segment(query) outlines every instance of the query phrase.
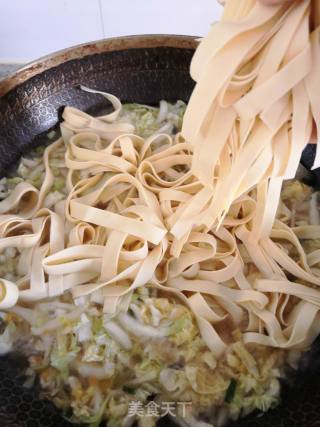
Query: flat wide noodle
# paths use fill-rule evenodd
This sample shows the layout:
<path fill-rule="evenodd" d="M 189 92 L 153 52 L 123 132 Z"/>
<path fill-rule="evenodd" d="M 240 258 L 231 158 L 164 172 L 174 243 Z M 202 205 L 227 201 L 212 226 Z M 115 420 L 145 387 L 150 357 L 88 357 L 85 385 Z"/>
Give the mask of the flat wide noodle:
<path fill-rule="evenodd" d="M 51 210 L 44 208 L 44 198 L 52 190 L 53 176 L 50 166 L 50 157 L 55 149 L 62 146 L 62 138 L 44 151 L 45 175 L 40 191 L 28 183 L 20 183 L 0 205 L 0 250 L 14 246 L 19 252 L 18 272 L 21 277 L 16 283 L 1 279 L 0 309 L 9 309 L 16 304 L 34 304 L 37 300 L 71 291 L 74 298 L 84 297 L 103 302 L 104 311 L 111 316 L 127 309 L 133 290 L 148 285 L 181 300 L 194 314 L 205 342 L 217 357 L 224 352 L 229 340 L 223 329 L 238 326 L 243 330 L 245 342 L 285 348 L 305 348 L 320 332 L 319 249 L 306 255 L 299 240 L 320 238 L 320 226 L 288 227 L 291 211 L 279 202 L 283 180 L 294 176 L 304 147 L 308 142 L 314 121 L 320 130 L 320 95 L 317 87 L 320 63 L 319 14 L 315 0 L 287 2 L 281 6 L 267 7 L 252 0 L 227 0 L 223 19 L 200 44 L 192 62 L 191 73 L 197 83 L 185 116 L 182 133 L 172 137 L 158 133 L 145 140 L 133 134 L 133 125 L 117 119 L 121 112 L 121 102 L 114 96 L 86 88 L 81 89 L 106 96 L 116 110 L 97 119 L 72 107 L 65 107 L 61 129 L 66 151 L 65 158 L 68 174 L 66 181 L 68 196 Z M 288 244 L 295 249 L 297 262 L 288 256 Z M 318 153 L 315 166 L 320 166 Z"/>

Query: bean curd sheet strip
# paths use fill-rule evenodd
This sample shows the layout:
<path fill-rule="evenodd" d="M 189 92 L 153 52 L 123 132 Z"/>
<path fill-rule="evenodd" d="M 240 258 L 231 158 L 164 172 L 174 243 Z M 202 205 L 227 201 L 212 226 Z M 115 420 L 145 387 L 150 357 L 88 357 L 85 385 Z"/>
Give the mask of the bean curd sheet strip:
<path fill-rule="evenodd" d="M 144 139 L 135 135 L 133 126 L 120 118 L 122 104 L 115 96 L 82 87 L 86 91 L 103 95 L 114 105 L 113 113 L 95 118 L 74 108 L 66 107 L 63 114 L 62 138 L 45 150 L 43 159 L 46 168 L 40 190 L 23 181 L 0 204 L 0 250 L 15 247 L 19 253 L 19 279 L 16 283 L 0 278 L 0 309 L 9 309 L 16 305 L 32 305 L 38 300 L 70 292 L 75 299 L 85 296 L 101 303 L 106 314 L 111 317 L 127 309 L 133 291 L 147 285 L 180 300 L 193 312 L 203 338 L 216 357 L 220 356 L 231 341 L 222 331 L 231 325 L 242 328 L 244 342 L 284 348 L 305 349 L 320 332 L 319 250 L 306 254 L 300 241 L 320 237 L 320 225 L 288 227 L 291 211 L 279 200 L 283 181 L 294 177 L 304 146 L 308 143 L 314 121 L 319 130 L 320 101 L 316 84 L 320 63 L 318 15 L 313 16 L 314 0 L 304 0 L 268 7 L 254 1 L 227 0 L 223 18 L 201 42 L 192 62 L 191 73 L 197 83 L 184 118 L 182 133 L 172 137 L 166 134 L 156 134 Z M 66 182 L 67 196 L 49 209 L 44 204 L 45 196 L 52 190 L 53 176 L 49 161 L 53 151 L 65 143 Z M 297 254 L 294 260 L 288 252 L 288 246 Z M 314 167 L 320 166 L 318 151 Z"/>

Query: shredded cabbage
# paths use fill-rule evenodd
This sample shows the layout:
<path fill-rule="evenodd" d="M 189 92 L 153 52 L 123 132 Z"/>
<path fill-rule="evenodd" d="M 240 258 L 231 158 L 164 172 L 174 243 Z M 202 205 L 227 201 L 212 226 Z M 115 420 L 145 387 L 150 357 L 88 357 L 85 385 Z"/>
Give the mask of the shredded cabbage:
<path fill-rule="evenodd" d="M 112 427 L 125 427 L 135 420 L 127 418 L 129 402 L 134 399 L 146 402 L 151 395 L 175 401 L 193 401 L 193 407 L 188 422 L 201 425 L 198 416 L 200 412 L 212 411 L 212 407 L 224 406 L 234 419 L 256 409 L 265 410 L 279 402 L 279 379 L 285 358 L 281 350 L 244 345 L 242 333 L 234 331 L 233 343 L 221 358 L 210 350 L 201 336 L 197 319 L 189 307 L 200 300 L 179 300 L 164 287 L 159 291 L 153 287 L 155 276 L 150 277 L 146 286 L 137 287 L 126 299 L 122 297 L 118 308 L 111 291 L 127 286 L 131 279 L 130 273 L 127 278 L 118 280 L 117 285 L 98 289 L 89 295 L 71 296 L 69 292 L 59 297 L 50 296 L 47 300 L 14 307 L 12 311 L 17 315 L 0 337 L 0 350 L 10 351 L 23 334 L 32 339 L 32 351 L 38 354 L 27 375 L 33 380 L 36 372 L 40 372 L 40 381 L 51 399 L 53 395 L 56 404 L 63 408 L 72 407 L 75 421 L 95 425 L 106 419 Z M 159 131 L 171 133 L 180 130 L 185 104 L 180 101 L 173 105 L 163 101 L 159 108 L 133 105 L 124 106 L 120 121 L 124 124 L 129 121 L 143 137 Z M 54 213 L 65 214 L 65 204 L 59 204 L 68 194 L 67 170 L 63 160 L 66 146 L 62 145 L 48 158 L 53 176 L 52 185 L 43 202 Z M 287 185 L 279 212 L 288 224 L 292 219 L 292 199 L 295 203 L 295 221 L 303 221 L 309 213 L 310 191 L 306 186 L 292 182 Z M 84 244 L 101 246 L 97 252 L 106 249 L 99 243 L 105 239 L 103 227 L 94 234 L 89 223 L 79 222 L 70 236 L 70 223 L 66 227 L 66 250 Z M 18 280 L 27 272 L 30 253 L 21 261 L 20 250 L 8 247 L 0 255 L 0 276 L 10 275 L 7 280 Z M 187 260 L 182 269 L 183 278 L 191 281 L 200 270 L 204 279 L 211 272 L 218 272 L 226 267 L 222 261 L 212 261 L 210 255 L 205 261 L 200 261 L 189 268 Z M 24 161 L 19 165 L 18 176 L 3 182 L 4 190 L 9 193 L 18 185 L 27 180 L 37 186 L 41 184 L 42 172 L 32 175 L 31 163 Z M 200 301 L 211 310 L 216 310 L 214 321 L 218 323 L 225 318 L 237 322 L 239 313 L 233 306 L 227 307 L 224 299 L 217 296 Z M 141 261 L 141 243 L 130 236 L 122 247 L 119 269 L 124 272 L 132 255 Z M 248 280 L 253 287 L 261 277 L 253 265 L 248 251 L 243 244 L 238 249 L 246 265 Z M 98 276 L 97 257 L 93 254 L 86 283 L 102 282 L 106 279 Z M 62 286 L 69 286 L 83 274 L 79 268 L 83 259 L 79 257 Z M 208 242 L 188 242 L 182 251 L 195 250 L 198 254 L 212 249 Z M 121 187 L 112 207 L 116 212 L 118 203 L 137 202 L 134 194 L 121 193 Z M 230 403 L 223 402 L 232 378 L 238 385 Z M 71 180 L 90 179 L 96 171 L 75 171 Z M 177 288 L 181 285 L 174 279 L 180 265 L 174 260 L 169 266 L 169 275 Z M 185 165 L 175 165 L 165 177 L 169 182 L 184 169 Z M 304 239 L 303 243 L 312 251 L 320 248 L 320 239 Z M 161 152 L 167 141 L 159 138 L 153 141 L 155 157 Z M 226 241 L 217 237 L 217 252 L 221 253 L 230 249 Z M 174 213 L 176 205 L 165 199 L 160 208 Z M 36 164 L 41 163 L 43 151 L 34 152 Z M 232 279 L 225 283 L 232 293 L 236 285 Z M 106 182 L 118 175 L 113 172 L 105 172 Z M 101 198 L 101 209 L 110 195 L 105 191 Z M 47 268 L 56 269 L 58 264 L 53 258 Z M 21 321 L 23 317 L 31 327 L 27 332 Z M 244 215 L 246 204 L 234 208 Z M 49 228 L 55 217 L 52 213 L 50 219 L 43 227 Z M 134 206 L 128 216 L 134 218 L 136 213 Z M 126 153 L 132 160 L 138 154 Z M 148 243 L 147 251 L 154 248 L 153 243 Z M 140 147 L 137 139 L 134 149 L 139 151 Z M 156 273 L 161 280 L 162 267 Z M 109 289 L 108 304 L 104 304 Z M 120 241 L 121 236 L 115 236 L 115 241 Z M 115 148 L 118 157 L 120 145 Z M 150 426 L 156 420 L 149 418 Z M 67 140 L 71 136 L 64 130 Z M 60 275 L 54 274 L 55 281 Z M 187 289 L 184 294 L 191 296 Z M 112 297 L 115 304 L 112 308 Z"/>
<path fill-rule="evenodd" d="M 5 355 L 9 353 L 13 350 L 15 342 L 17 338 L 17 329 L 14 323 L 8 323 L 1 335 L 0 336 L 0 354 L 1 356 Z"/>

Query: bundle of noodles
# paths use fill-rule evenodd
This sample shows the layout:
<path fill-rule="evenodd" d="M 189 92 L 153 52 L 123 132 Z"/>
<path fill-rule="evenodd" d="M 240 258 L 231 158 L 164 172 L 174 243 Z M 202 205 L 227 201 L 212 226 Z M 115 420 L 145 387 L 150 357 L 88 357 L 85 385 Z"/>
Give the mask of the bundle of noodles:
<path fill-rule="evenodd" d="M 44 152 L 45 176 L 40 190 L 25 182 L 20 183 L 0 205 L 0 249 L 14 247 L 19 251 L 18 282 L 1 280 L 0 308 L 10 310 L 24 317 L 32 324 L 32 309 L 40 299 L 59 296 L 70 291 L 77 302 L 76 315 L 80 305 L 89 301 L 102 305 L 110 317 L 127 308 L 134 289 L 148 285 L 181 299 L 193 312 L 203 338 L 215 356 L 221 355 L 232 338 L 228 332 L 237 326 L 241 328 L 245 342 L 284 348 L 306 348 L 320 332 L 319 250 L 306 255 L 299 240 L 320 238 L 320 226 L 288 227 L 286 220 L 288 211 L 276 213 L 282 181 L 294 176 L 303 148 L 311 136 L 313 119 L 320 126 L 320 101 L 317 96 L 316 77 L 320 67 L 318 1 L 303 0 L 282 6 L 266 7 L 253 1 L 229 0 L 226 4 L 224 18 L 201 43 L 192 63 L 192 74 L 197 83 L 185 116 L 182 135 L 170 136 L 157 134 L 146 139 L 133 135 L 132 126 L 117 119 L 122 107 L 116 98 L 106 95 L 116 109 L 110 115 L 94 118 L 73 108 L 65 108 L 61 129 L 63 137 Z M 49 161 L 53 151 L 65 143 L 65 162 L 68 170 L 67 185 L 68 195 L 51 209 L 45 207 L 44 198 L 52 189 L 53 176 Z M 289 258 L 287 245 L 295 249 L 297 261 Z M 319 149 L 314 166 L 320 165 Z"/>
<path fill-rule="evenodd" d="M 206 225 L 211 226 L 222 219 L 236 198 L 247 193 L 253 186 L 258 185 L 259 217 L 255 225 L 256 235 L 268 235 L 275 215 L 282 179 L 292 178 L 296 172 L 303 149 L 310 139 L 313 119 L 319 127 L 319 97 L 317 93 L 317 72 L 320 66 L 319 33 L 319 2 L 309 0 L 286 2 L 279 6 L 269 7 L 252 0 L 228 0 L 222 22 L 213 26 L 211 33 L 202 41 L 193 59 L 190 72 L 197 83 L 188 106 L 183 127 L 183 134 L 195 148 L 192 170 L 204 186 L 213 189 L 210 204 L 202 219 Z M 320 166 L 320 149 L 318 149 L 314 167 Z"/>

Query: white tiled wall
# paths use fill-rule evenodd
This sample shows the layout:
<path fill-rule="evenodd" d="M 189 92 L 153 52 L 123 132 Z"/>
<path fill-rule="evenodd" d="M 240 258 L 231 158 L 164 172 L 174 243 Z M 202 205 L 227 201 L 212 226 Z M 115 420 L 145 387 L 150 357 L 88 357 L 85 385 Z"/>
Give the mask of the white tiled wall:
<path fill-rule="evenodd" d="M 208 32 L 210 24 L 219 18 L 221 9 L 216 0 L 0 0 L 0 62 L 26 62 L 54 51 L 77 44 L 108 37 L 133 34 L 168 33 L 198 35 L 202 36 Z"/>

